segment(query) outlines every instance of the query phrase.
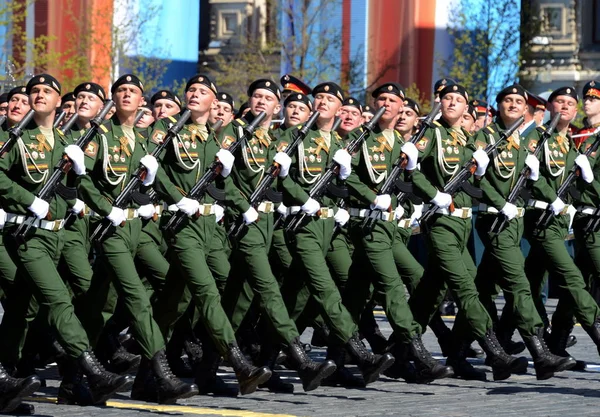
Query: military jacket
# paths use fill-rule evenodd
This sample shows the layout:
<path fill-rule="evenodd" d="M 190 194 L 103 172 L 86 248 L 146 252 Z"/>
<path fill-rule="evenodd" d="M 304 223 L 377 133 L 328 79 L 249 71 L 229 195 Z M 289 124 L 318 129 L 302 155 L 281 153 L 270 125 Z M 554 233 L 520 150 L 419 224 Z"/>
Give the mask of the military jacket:
<path fill-rule="evenodd" d="M 500 144 L 490 156 L 490 163 L 486 171 L 485 176 L 478 184 L 484 194 L 481 202 L 492 206 L 498 210 L 502 209 L 510 192 L 518 179 L 520 173 L 525 165 L 525 159 L 528 154 L 525 139 L 516 133 L 506 141 Z M 485 149 L 487 145 L 492 145 L 498 142 L 501 134 L 506 128 L 502 120 L 498 117 L 496 122 L 478 131 L 475 137 L 475 147 L 478 149 Z M 514 203 L 521 208 L 525 202 L 520 198 Z"/>
<path fill-rule="evenodd" d="M 447 182 L 457 174 L 465 163 L 470 160 L 475 149 L 472 136 L 462 128 L 466 140 L 462 140 L 450 127 L 445 119 L 441 118 L 434 122 L 434 127 L 427 130 L 420 141 L 416 144 L 421 162 L 421 170 L 414 170 L 409 175 L 413 182 L 415 194 L 428 202 L 433 199 L 438 191 L 442 191 Z M 471 207 L 472 203 L 471 197 L 460 189 L 452 198 L 456 207 Z M 473 176 L 469 181 L 473 182 Z"/>
<path fill-rule="evenodd" d="M 532 198 L 550 203 L 555 201 L 557 197 L 557 191 L 568 175 L 574 164 L 574 160 L 580 153 L 575 147 L 570 135 L 563 136 L 555 131 L 549 139 L 543 144 L 543 148 L 539 155 L 540 163 L 540 178 L 532 184 Z M 542 130 L 536 129 L 526 138 L 527 148 L 530 152 L 534 152 L 541 137 Z M 588 184 L 582 179 L 576 179 L 575 185 L 579 192 L 583 192 L 588 188 Z M 568 193 L 563 198 L 565 203 L 571 202 L 571 198 Z M 594 167 L 595 161 L 593 155 L 590 159 L 590 165 Z"/>
<path fill-rule="evenodd" d="M 140 159 L 148 153 L 147 140 L 138 129 L 134 128 L 135 140 L 135 146 L 132 150 L 116 113 L 110 120 L 101 125 L 99 132 L 84 150 L 87 174 L 78 177 L 78 185 L 77 189 L 79 197 L 99 215 L 106 216 L 111 212 L 113 203 L 130 180 L 131 176 L 139 166 Z M 129 202 L 128 208 L 136 208 L 140 205 L 133 200 Z"/>
<path fill-rule="evenodd" d="M 309 198 L 308 194 L 313 186 L 317 182 L 329 163 L 333 160 L 333 154 L 342 147 L 342 141 L 337 132 L 331 132 L 331 139 L 329 145 L 315 124 L 292 155 L 292 162 L 289 175 L 281 181 L 281 188 L 286 206 L 303 205 Z M 292 143 L 296 132 L 301 126 L 296 126 L 285 131 L 278 145 L 280 150 L 285 148 L 288 144 Z M 337 199 L 326 194 L 321 199 L 320 204 L 325 207 L 331 207 L 335 206 Z"/>
<path fill-rule="evenodd" d="M 597 151 L 590 154 L 590 161 L 594 174 L 594 179 L 589 186 L 581 185 L 582 191 L 579 197 L 573 202 L 577 205 L 590 206 L 596 207 L 600 206 L 600 162 L 597 158 Z M 578 151 L 585 154 L 593 144 L 597 138 L 597 136 L 586 136 L 588 137 L 583 137 L 578 146 L 578 142 L 575 142 L 575 147 L 577 147 Z M 578 133 L 591 133 L 597 128 L 595 127 L 581 129 Z"/>
<path fill-rule="evenodd" d="M 53 129 L 54 135 L 54 144 L 52 148 L 34 121 L 24 130 L 20 139 L 11 146 L 9 151 L 0 158 L 0 194 L 2 207 L 7 213 L 26 214 L 31 214 L 27 209 L 33 202 L 37 194 L 52 174 L 54 167 L 62 157 L 64 148 L 69 143 L 58 129 Z M 64 219 L 69 205 L 64 198 L 57 194 L 49 202 L 49 218 L 53 220 Z M 3 145 L 8 138 L 8 130 L 2 130 L 0 140 Z M 63 178 L 62 184 L 66 186 L 66 178 Z"/>

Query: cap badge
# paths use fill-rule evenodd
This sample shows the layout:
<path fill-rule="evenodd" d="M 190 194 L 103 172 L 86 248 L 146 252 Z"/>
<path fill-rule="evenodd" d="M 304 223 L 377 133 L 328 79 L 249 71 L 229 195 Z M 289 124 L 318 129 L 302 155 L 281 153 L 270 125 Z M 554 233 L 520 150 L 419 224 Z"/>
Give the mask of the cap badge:
<path fill-rule="evenodd" d="M 162 97 L 166 97 L 167 95 L 167 94 L 164 90 L 161 94 Z"/>
<path fill-rule="evenodd" d="M 300 94 L 298 94 L 297 97 L 298 100 L 301 100 L 302 99 L 302 95 Z"/>
<path fill-rule="evenodd" d="M 44 77 L 40 77 L 39 81 L 42 83 L 45 82 L 45 78 Z"/>
<path fill-rule="evenodd" d="M 127 76 L 126 79 L 126 81 L 130 82 L 131 80 L 132 82 L 132 77 L 131 76 Z"/>

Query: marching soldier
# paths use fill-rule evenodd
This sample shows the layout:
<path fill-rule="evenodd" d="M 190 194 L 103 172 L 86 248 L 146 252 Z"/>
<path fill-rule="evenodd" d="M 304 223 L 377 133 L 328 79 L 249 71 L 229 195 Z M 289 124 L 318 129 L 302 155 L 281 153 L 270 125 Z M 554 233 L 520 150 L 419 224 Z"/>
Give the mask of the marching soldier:
<path fill-rule="evenodd" d="M 168 90 L 160 90 L 152 96 L 150 100 L 154 119 L 159 120 L 169 116 L 173 116 L 181 112 L 182 104 L 178 96 Z"/>
<path fill-rule="evenodd" d="M 571 368 L 576 364 L 572 359 L 559 357 L 550 353 L 544 341 L 544 324 L 535 307 L 527 279 L 524 272 L 524 260 L 520 246 L 523 230 L 524 201 L 508 202 L 507 198 L 521 171 L 526 164 L 530 168 L 529 181 L 536 181 L 539 176 L 539 161 L 534 155 L 528 155 L 517 131 L 505 143 L 501 144 L 493 154 L 492 159 L 493 168 L 486 170 L 485 180 L 480 183 L 483 193 L 476 225 L 476 229 L 485 246 L 483 257 L 477 271 L 476 282 L 481 302 L 486 308 L 492 320 L 496 323 L 498 315 L 494 301 L 497 284 L 502 290 L 508 306 L 512 305 L 512 311 L 521 334 L 533 358 L 537 378 L 541 380 L 551 378 L 554 372 Z M 474 144 L 479 150 L 500 140 L 500 132 L 517 121 L 526 110 L 527 94 L 521 85 L 515 84 L 505 88 L 496 97 L 499 111 L 496 122 L 479 131 Z M 499 212 L 508 218 L 508 226 L 498 234 L 492 235 L 490 230 Z M 509 336 L 498 329 L 497 334 L 504 347 Z"/>
<path fill-rule="evenodd" d="M 474 134 L 476 129 L 475 122 L 477 118 L 477 114 L 475 108 L 470 104 L 469 104 L 466 111 L 463 115 L 462 124 L 463 129 L 470 134 Z"/>
<path fill-rule="evenodd" d="M 348 135 L 352 131 L 363 123 L 364 119 L 362 115 L 363 111 L 362 105 L 360 103 L 355 97 L 347 97 L 342 104 L 339 115 L 341 122 L 337 132 L 344 140 Z"/>

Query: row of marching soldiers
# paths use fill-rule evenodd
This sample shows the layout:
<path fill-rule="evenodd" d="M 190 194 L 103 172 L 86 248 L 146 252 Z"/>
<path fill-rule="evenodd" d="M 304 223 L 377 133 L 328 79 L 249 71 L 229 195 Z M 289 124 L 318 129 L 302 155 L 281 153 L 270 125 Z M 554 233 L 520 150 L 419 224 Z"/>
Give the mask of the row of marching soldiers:
<path fill-rule="evenodd" d="M 0 263 L 4 315 L 0 328 L 0 410 L 28 413 L 34 408 L 20 402 L 43 383 L 32 368 L 28 350 L 52 350 L 62 378 L 57 397 L 60 404 L 100 405 L 116 393 L 131 390 L 131 399 L 167 404 L 201 393 L 234 396 L 265 388 L 275 392 L 293 392 L 293 385 L 281 379 L 274 368 L 279 361 L 297 372 L 306 392 L 323 385 L 363 387 L 384 375 L 422 384 L 449 377 L 486 381 L 486 371 L 473 366 L 466 358 L 484 354 L 470 343 L 479 342 L 496 381 L 527 371 L 527 358 L 510 356 L 519 350 L 510 337 L 518 329 L 533 359 L 537 379 L 546 379 L 563 370 L 586 367 L 567 353 L 566 346 L 576 318 L 597 345 L 600 341 L 599 308 L 587 291 L 583 275 L 597 274 L 596 231 L 582 232 L 598 214 L 599 187 L 595 174 L 595 136 L 573 142 L 568 129 L 577 111 L 578 94 L 571 86 L 554 90 L 548 101 L 553 126 L 521 125 L 529 96 L 516 83 L 497 94 L 497 120 L 474 134 L 462 125 L 476 116 L 465 87 L 446 79 L 436 85 L 439 114 L 430 114 L 417 134 L 418 104 L 406 99 L 401 85 L 387 82 L 373 91 L 373 118 L 362 125 L 362 107 L 333 82 L 321 83 L 308 92 L 289 91 L 282 105 L 279 85 L 264 78 L 249 85 L 247 111 L 233 121 L 233 99 L 203 74 L 188 79 L 184 104 L 170 91 L 159 91 L 150 99 L 156 121 L 145 128 L 136 119 L 145 88 L 134 74 L 123 75 L 111 87 L 111 101 L 102 87 L 89 81 L 74 89 L 76 118 L 70 129 L 54 127 L 56 109 L 61 103 L 61 85 L 52 75 L 42 74 L 8 93 L 7 117 L 2 130 L 0 189 L 2 240 Z M 541 298 L 545 264 L 560 287 L 560 300 L 550 328 Z M 298 337 L 308 327 L 320 328 L 327 346 L 327 360 L 315 363 Z M 467 249 L 474 196 L 480 203 L 476 227 L 486 249 L 478 269 Z M 429 251 L 424 268 L 407 248 L 415 220 L 420 218 Z M 447 327 L 437 309 L 448 289 L 460 309 L 452 330 Z M 563 244 L 571 221 L 586 266 L 577 267 Z M 429 325 L 448 361 L 442 366 L 428 351 L 420 337 Z M 381 304 L 394 332 L 388 341 L 376 327 L 372 305 Z M 222 357 L 234 370 L 239 386 L 225 383 L 216 373 Z M 507 304 L 500 319 L 494 305 L 497 285 L 503 292 Z M 588 83 L 584 92 L 586 102 L 599 102 L 600 92 Z M 526 262 L 519 247 L 524 234 L 532 248 Z M 574 196 L 560 192 L 564 181 L 573 179 Z M 270 126 L 282 109 L 285 119 L 276 129 Z M 348 363 L 358 365 L 360 378 L 347 369 Z M 528 198 L 512 191 L 520 183 Z M 195 379 L 186 383 L 173 373 Z M 128 327 L 131 339 L 119 334 Z M 542 213 L 550 219 L 540 226 Z M 337 115 L 343 122 L 334 130 Z"/>

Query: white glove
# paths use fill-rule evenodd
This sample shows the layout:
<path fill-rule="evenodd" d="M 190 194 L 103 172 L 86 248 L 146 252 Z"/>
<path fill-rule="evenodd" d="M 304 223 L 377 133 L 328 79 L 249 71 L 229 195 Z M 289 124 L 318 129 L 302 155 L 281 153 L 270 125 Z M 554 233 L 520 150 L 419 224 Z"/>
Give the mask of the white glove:
<path fill-rule="evenodd" d="M 285 218 L 287 215 L 287 207 L 282 203 L 280 203 L 276 210 L 279 214 L 280 214 Z"/>
<path fill-rule="evenodd" d="M 216 223 L 219 223 L 223 217 L 224 215 L 224 208 L 217 204 L 214 204 L 214 208 L 216 220 Z"/>
<path fill-rule="evenodd" d="M 49 210 L 49 203 L 37 197 L 35 197 L 34 201 L 28 208 L 38 219 L 42 219 L 46 218 L 47 215 Z"/>
<path fill-rule="evenodd" d="M 389 194 L 383 194 L 377 196 L 374 203 L 371 204 L 370 207 L 373 210 L 377 209 L 386 211 L 390 207 L 391 203 L 391 198 Z"/>
<path fill-rule="evenodd" d="M 449 207 L 452 203 L 452 198 L 450 194 L 445 193 L 438 191 L 437 193 L 431 201 L 432 203 L 440 208 L 445 209 Z"/>
<path fill-rule="evenodd" d="M 539 179 L 539 160 L 532 154 L 528 154 L 525 160 L 525 165 L 530 168 L 530 173 L 528 178 L 531 180 L 536 181 Z"/>
<path fill-rule="evenodd" d="M 570 217 L 568 229 L 569 233 L 572 233 L 572 226 L 575 214 L 577 213 L 577 209 L 572 205 L 568 205 L 570 206 L 567 209 L 567 215 L 571 216 Z"/>
<path fill-rule="evenodd" d="M 84 154 L 81 148 L 77 146 L 72 144 L 65 147 L 64 152 L 72 162 L 73 169 L 77 175 L 81 175 L 85 174 L 86 169 L 85 168 L 84 158 Z"/>
<path fill-rule="evenodd" d="M 186 215 L 191 216 L 195 215 L 199 212 L 200 208 L 199 202 L 197 200 L 186 198 L 188 197 L 183 197 L 176 205 L 179 210 L 183 211 Z"/>
<path fill-rule="evenodd" d="M 77 198 L 75 204 L 71 207 L 70 211 L 77 215 L 82 212 L 85 208 L 85 203 L 82 201 L 78 199 Z"/>
<path fill-rule="evenodd" d="M 351 156 L 345 149 L 341 149 L 336 151 L 334 155 L 333 160 L 338 163 L 340 167 L 338 176 L 340 180 L 345 180 L 350 176 L 351 172 Z"/>
<path fill-rule="evenodd" d="M 507 202 L 505 204 L 500 211 L 500 212 L 504 214 L 509 221 L 516 217 L 518 213 L 518 208 L 514 204 Z"/>
<path fill-rule="evenodd" d="M 557 198 L 554 202 L 550 204 L 550 207 L 553 211 L 554 215 L 558 215 L 563 211 L 565 207 L 565 203 L 559 198 Z"/>
<path fill-rule="evenodd" d="M 6 213 L 3 209 L 0 209 L 0 229 L 4 227 L 5 226 L 7 214 Z"/>
<path fill-rule="evenodd" d="M 485 151 L 481 149 L 479 149 L 473 153 L 473 159 L 475 159 L 477 166 L 475 173 L 476 176 L 482 176 L 484 175 L 490 160 L 489 157 Z"/>
<path fill-rule="evenodd" d="M 275 161 L 279 166 L 279 172 L 278 176 L 282 178 L 286 178 L 289 173 L 289 171 L 291 164 L 291 159 L 288 155 L 283 152 L 279 152 L 275 155 L 274 159 L 274 163 Z"/>
<path fill-rule="evenodd" d="M 216 154 L 216 156 L 219 160 L 222 166 L 221 175 L 224 179 L 225 178 L 230 175 L 234 162 L 235 158 L 231 152 L 225 149 L 220 149 Z"/>
<path fill-rule="evenodd" d="M 125 214 L 123 210 L 117 207 L 112 207 L 111 211 L 107 217 L 111 222 L 112 222 L 113 226 L 117 227 L 121 225 L 121 223 L 125 222 L 126 218 Z"/>
<path fill-rule="evenodd" d="M 418 220 L 422 215 L 424 206 L 423 204 L 413 205 L 413 212 L 410 217 L 410 223 L 411 227 L 414 225 L 418 225 Z"/>
<path fill-rule="evenodd" d="M 418 157 L 418 151 L 415 145 L 411 142 L 407 142 L 402 146 L 401 151 L 407 156 L 408 162 L 405 168 L 408 171 L 413 171 L 417 167 Z"/>
<path fill-rule="evenodd" d="M 399 220 L 403 218 L 405 212 L 404 208 L 400 205 L 394 210 L 394 220 Z"/>
<path fill-rule="evenodd" d="M 348 211 L 342 208 L 338 208 L 338 209 L 334 216 L 335 222 L 339 224 L 339 225 L 343 227 L 348 221 L 350 217 Z"/>
<path fill-rule="evenodd" d="M 592 170 L 588 159 L 586 155 L 580 154 L 575 159 L 575 164 L 579 166 L 581 172 L 581 176 L 585 182 L 590 183 L 594 180 L 594 174 Z"/>
<path fill-rule="evenodd" d="M 302 211 L 304 211 L 307 215 L 312 216 L 316 214 L 320 209 L 320 204 L 315 200 L 311 198 L 309 198 L 301 207 Z"/>
<path fill-rule="evenodd" d="M 151 155 L 144 155 L 140 160 L 140 164 L 146 168 L 146 176 L 143 182 L 143 186 L 149 186 L 154 182 L 158 168 L 158 163 L 155 157 Z"/>
<path fill-rule="evenodd" d="M 258 219 L 258 212 L 252 207 L 251 207 L 244 213 L 243 214 L 243 218 L 246 225 L 248 225 L 254 222 Z"/>
<path fill-rule="evenodd" d="M 154 205 L 150 204 L 145 204 L 147 205 L 143 205 L 138 208 L 138 215 L 144 219 L 149 219 L 153 217 L 156 213 L 156 209 Z"/>

